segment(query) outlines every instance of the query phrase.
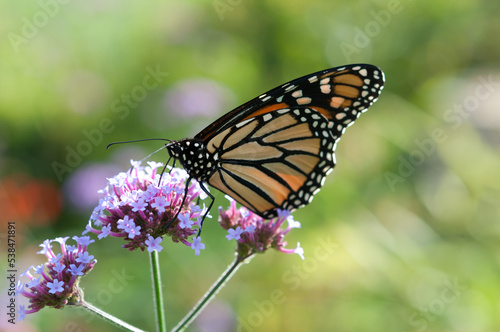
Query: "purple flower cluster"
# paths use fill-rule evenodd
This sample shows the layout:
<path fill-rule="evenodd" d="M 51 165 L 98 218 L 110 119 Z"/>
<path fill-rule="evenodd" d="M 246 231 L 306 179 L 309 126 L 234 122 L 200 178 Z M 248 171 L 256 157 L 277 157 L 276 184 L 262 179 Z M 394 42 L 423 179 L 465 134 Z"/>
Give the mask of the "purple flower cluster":
<path fill-rule="evenodd" d="M 229 234 L 225 236 L 229 240 L 233 239 L 237 241 L 237 253 L 241 260 L 253 254 L 265 252 L 268 248 L 273 248 L 285 253 L 296 253 L 304 260 L 304 252 L 299 243 L 295 249 L 288 249 L 284 247 L 288 244 L 284 239 L 285 235 L 293 228 L 300 228 L 300 223 L 294 221 L 288 210 L 278 210 L 278 217 L 270 220 L 264 220 L 263 218 L 243 207 L 237 209 L 235 201 L 226 195 L 230 202 L 230 206 L 226 211 L 219 207 L 219 222 L 222 227 L 227 230 Z M 285 221 L 289 222 L 287 228 L 283 229 L 281 227 Z"/>
<path fill-rule="evenodd" d="M 131 250 L 147 248 L 150 252 L 154 250 L 161 251 L 162 238 L 166 235 L 170 236 L 174 242 L 181 242 L 195 250 L 195 254 L 199 256 L 200 250 L 205 248 L 199 237 L 194 237 L 190 243 L 189 238 L 197 233 L 201 225 L 201 219 L 206 211 L 194 202 L 207 197 L 195 180 L 189 187 L 183 204 L 188 176 L 183 169 L 173 168 L 162 174 L 157 174 L 157 168 L 162 167 L 162 163 L 149 162 L 147 167 L 140 166 L 140 162 L 131 161 L 132 169 L 128 172 L 123 172 L 108 180 L 108 186 L 102 191 L 105 195 L 94 210 L 85 232 L 93 232 L 101 239 L 108 236 L 121 237 L 127 242 L 123 247 Z M 177 213 L 177 218 L 173 220 Z"/>
<path fill-rule="evenodd" d="M 66 242 L 70 237 L 58 238 L 51 240 L 46 240 L 41 244 L 42 250 L 37 253 L 43 254 L 48 258 L 48 262 L 35 267 L 30 266 L 20 277 L 26 277 L 30 280 L 27 284 L 19 281 L 16 288 L 16 295 L 20 294 L 29 299 L 28 309 L 23 305 L 20 306 L 19 315 L 19 320 L 24 320 L 25 314 L 34 313 L 46 306 L 50 306 L 61 310 L 65 305 L 74 305 L 79 304 L 83 297 L 82 290 L 78 287 L 80 278 L 89 272 L 97 261 L 87 252 L 87 246 L 94 241 L 87 236 L 78 237 L 74 235 L 73 239 L 77 242 L 78 246 L 66 245 Z M 58 242 L 61 248 L 61 252 L 56 254 L 52 249 L 52 242 Z M 35 273 L 30 272 L 33 268 Z"/>

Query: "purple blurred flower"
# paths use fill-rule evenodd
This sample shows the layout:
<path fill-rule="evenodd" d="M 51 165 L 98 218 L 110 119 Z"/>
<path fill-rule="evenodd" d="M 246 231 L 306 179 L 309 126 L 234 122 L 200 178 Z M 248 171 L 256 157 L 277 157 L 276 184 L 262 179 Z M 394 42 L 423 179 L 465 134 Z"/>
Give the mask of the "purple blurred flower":
<path fill-rule="evenodd" d="M 98 235 L 99 239 L 109 236 L 121 237 L 127 242 L 123 247 L 132 250 L 138 249 L 150 251 L 154 250 L 161 251 L 163 247 L 159 245 L 164 235 L 170 236 L 174 242 L 180 242 L 195 249 L 195 253 L 199 254 L 200 245 L 193 247 L 194 237 L 191 243 L 188 239 L 196 234 L 200 225 L 199 221 L 206 211 L 195 203 L 198 198 L 205 199 L 206 195 L 195 180 L 189 187 L 183 207 L 181 206 L 186 186 L 187 174 L 183 169 L 173 168 L 161 175 L 157 173 L 157 168 L 162 167 L 162 163 L 148 162 L 149 166 L 143 167 L 137 162 L 131 161 L 133 168 L 127 173 L 120 173 L 112 178 L 108 179 L 109 185 L 102 191 L 105 195 L 100 201 L 99 205 L 95 208 L 85 232 L 92 232 Z M 179 210 L 178 218 L 172 220 Z"/>
<path fill-rule="evenodd" d="M 219 113 L 220 110 L 227 109 L 233 98 L 232 92 L 213 81 L 205 79 L 191 79 L 179 83 L 175 86 L 167 93 L 166 98 L 167 109 L 170 110 L 178 116 L 185 118 L 191 118 L 201 116 L 213 116 Z"/>
<path fill-rule="evenodd" d="M 304 260 L 304 252 L 299 243 L 295 249 L 288 249 L 284 247 L 288 244 L 284 239 L 285 235 L 293 228 L 300 228 L 300 223 L 293 220 L 289 212 L 285 210 L 279 210 L 277 218 L 266 220 L 254 213 L 243 207 L 237 209 L 235 201 L 228 196 L 226 196 L 230 201 L 230 206 L 226 211 L 219 207 L 219 222 L 222 227 L 227 230 L 229 234 L 225 236 L 229 240 L 233 239 L 237 241 L 237 253 L 241 260 L 255 253 L 262 253 L 271 248 L 275 249 L 288 254 L 296 253 Z M 287 221 L 288 225 L 285 229 L 281 228 L 282 224 Z"/>
<path fill-rule="evenodd" d="M 88 236 L 80 237 L 72 237 L 78 244 L 78 248 L 65 245 L 69 237 L 46 240 L 41 244 L 42 250 L 37 253 L 43 254 L 48 258 L 48 262 L 36 267 L 31 266 L 19 277 L 27 277 L 30 281 L 26 283 L 19 281 L 16 290 L 16 295 L 20 294 L 29 299 L 29 304 L 27 309 L 23 306 L 19 307 L 20 320 L 24 319 L 25 314 L 35 313 L 44 307 L 49 306 L 60 309 L 67 305 L 78 305 L 83 299 L 83 292 L 78 286 L 81 277 L 85 276 L 92 269 L 96 262 L 93 256 L 88 254 L 87 245 L 95 241 L 89 239 Z M 61 253 L 55 254 L 50 243 L 56 242 L 60 243 Z M 34 275 L 30 271 L 34 269 Z"/>
<path fill-rule="evenodd" d="M 63 187 L 65 194 L 65 196 L 69 198 L 69 202 L 79 211 L 87 211 L 95 206 L 95 203 L 100 197 L 97 191 L 101 188 L 106 185 L 106 177 L 110 176 L 118 172 L 118 168 L 114 165 L 93 163 L 95 164 L 87 164 L 78 168 L 71 174 L 69 176 Z"/>

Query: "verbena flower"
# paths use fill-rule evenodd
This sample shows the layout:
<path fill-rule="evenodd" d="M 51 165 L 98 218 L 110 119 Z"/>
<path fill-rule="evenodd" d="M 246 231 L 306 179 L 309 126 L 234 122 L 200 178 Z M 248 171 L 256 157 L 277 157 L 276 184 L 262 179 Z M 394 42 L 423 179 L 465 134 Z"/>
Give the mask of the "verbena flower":
<path fill-rule="evenodd" d="M 79 237 L 75 236 L 73 238 L 79 246 L 65 245 L 69 237 L 59 238 L 52 240 L 46 240 L 41 244 L 42 250 L 37 253 L 43 254 L 48 258 L 48 262 L 35 267 L 31 266 L 20 276 L 30 279 L 27 283 L 19 281 L 16 288 L 16 295 L 20 294 L 29 299 L 29 304 L 27 310 L 23 304 L 19 309 L 19 320 L 23 320 L 26 314 L 34 313 L 46 306 L 62 309 L 66 305 L 78 305 L 83 299 L 83 292 L 79 287 L 79 280 L 91 270 L 96 262 L 93 256 L 88 253 L 87 249 L 88 245 L 95 241 L 86 236 Z M 57 242 L 60 244 L 60 253 L 55 253 L 52 249 L 52 243 Z"/>
<path fill-rule="evenodd" d="M 255 253 L 262 253 L 271 248 L 278 250 L 285 253 L 296 253 L 304 260 L 304 252 L 299 243 L 295 249 L 288 249 L 284 247 L 288 244 L 284 239 L 285 235 L 293 228 L 300 228 L 300 223 L 294 221 L 288 210 L 278 210 L 278 217 L 270 220 L 264 220 L 263 218 L 243 207 L 237 209 L 235 201 L 228 196 L 226 196 L 230 201 L 230 205 L 227 210 L 223 210 L 221 206 L 219 209 L 219 222 L 222 227 L 227 230 L 229 234 L 225 236 L 229 240 L 233 239 L 237 241 L 237 253 L 239 257 L 243 259 Z M 286 220 L 289 225 L 285 228 L 281 227 Z"/>
<path fill-rule="evenodd" d="M 165 235 L 170 236 L 174 242 L 180 242 L 194 249 L 197 256 L 204 247 L 198 237 L 189 238 L 196 234 L 201 226 L 201 219 L 207 210 L 197 205 L 197 200 L 206 198 L 206 195 L 195 180 L 191 185 L 185 183 L 189 177 L 184 170 L 177 168 L 172 168 L 162 174 L 157 174 L 157 168 L 162 167 L 162 163 L 148 162 L 149 166 L 144 167 L 138 162 L 131 161 L 133 168 L 128 172 L 123 172 L 108 180 L 108 185 L 102 192 L 105 196 L 100 200 L 99 205 L 95 208 L 85 232 L 92 232 L 98 235 L 99 240 L 107 236 L 122 237 L 126 243 L 123 247 L 132 250 L 138 249 L 150 251 L 154 250 L 161 251 L 163 247 L 159 245 Z M 189 185 L 184 204 L 180 206 L 185 194 L 186 185 Z M 173 220 L 179 210 L 178 218 Z"/>

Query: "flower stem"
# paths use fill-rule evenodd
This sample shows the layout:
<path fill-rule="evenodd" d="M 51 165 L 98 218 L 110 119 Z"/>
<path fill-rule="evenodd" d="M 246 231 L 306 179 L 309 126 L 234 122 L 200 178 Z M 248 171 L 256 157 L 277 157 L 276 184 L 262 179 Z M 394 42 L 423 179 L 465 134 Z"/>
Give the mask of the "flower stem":
<path fill-rule="evenodd" d="M 144 332 L 144 330 L 139 329 L 113 316 L 105 312 L 89 303 L 82 300 L 79 304 L 85 309 L 94 314 L 100 317 L 105 320 L 110 322 L 114 325 L 124 330 L 135 332 Z"/>
<path fill-rule="evenodd" d="M 153 288 L 153 292 L 156 320 L 156 331 L 161 332 L 167 332 L 164 313 L 165 313 L 162 290 L 160 271 L 159 265 L 158 252 L 154 249 L 150 254 L 150 260 L 152 280 Z"/>
<path fill-rule="evenodd" d="M 172 331 L 174 332 L 178 332 L 182 331 L 189 326 L 189 325 L 212 299 L 239 268 L 243 263 L 247 263 L 253 258 L 254 254 L 249 255 L 245 257 L 237 256 L 235 259 L 198 302 L 190 311 Z"/>

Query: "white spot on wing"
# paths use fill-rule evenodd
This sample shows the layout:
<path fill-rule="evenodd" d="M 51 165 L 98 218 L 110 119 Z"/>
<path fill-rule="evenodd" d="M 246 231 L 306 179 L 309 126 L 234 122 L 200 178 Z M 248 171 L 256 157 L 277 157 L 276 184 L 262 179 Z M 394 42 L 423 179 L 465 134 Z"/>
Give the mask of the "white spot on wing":
<path fill-rule="evenodd" d="M 346 115 L 346 114 L 342 112 L 337 114 L 336 113 L 335 118 L 338 120 L 342 120 Z"/>
<path fill-rule="evenodd" d="M 322 93 L 325 94 L 330 94 L 331 92 L 331 86 L 327 84 L 325 85 L 321 85 L 320 88 Z"/>
<path fill-rule="evenodd" d="M 236 127 L 239 128 L 243 127 L 245 125 L 251 121 L 255 120 L 253 118 L 249 118 L 251 119 L 248 119 L 236 124 Z"/>
<path fill-rule="evenodd" d="M 318 79 L 318 77 L 316 76 L 312 76 L 314 77 L 311 77 L 307 80 L 311 83 L 313 83 L 317 81 Z"/>

